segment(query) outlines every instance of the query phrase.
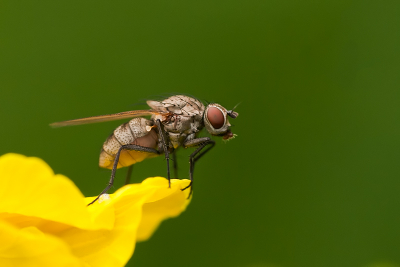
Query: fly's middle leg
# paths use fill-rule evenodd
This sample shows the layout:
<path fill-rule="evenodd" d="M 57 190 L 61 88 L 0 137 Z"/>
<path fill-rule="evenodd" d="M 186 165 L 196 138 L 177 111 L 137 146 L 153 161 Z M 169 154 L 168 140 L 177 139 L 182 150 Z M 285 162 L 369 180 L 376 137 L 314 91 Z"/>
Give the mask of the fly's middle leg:
<path fill-rule="evenodd" d="M 120 154 L 122 150 L 132 150 L 157 154 L 161 154 L 156 149 L 129 144 L 127 145 L 122 145 L 119 149 L 115 157 L 111 174 L 111 177 L 107 186 L 92 202 L 88 204 L 88 206 L 92 204 L 98 200 L 100 196 L 106 193 L 111 187 L 113 185 L 116 172 L 119 160 Z"/>
<path fill-rule="evenodd" d="M 174 175 L 175 179 L 178 179 L 178 172 L 177 161 L 176 150 L 174 150 L 172 154 L 173 155 L 173 159 Z"/>
<path fill-rule="evenodd" d="M 169 155 L 170 153 L 169 148 L 166 141 L 167 141 L 167 138 L 165 134 L 165 131 L 160 120 L 159 119 L 155 121 L 155 123 L 157 126 L 158 132 L 159 130 L 160 141 L 165 154 L 165 158 L 167 163 L 167 175 L 169 186 L 170 189 L 171 185 L 170 174 Z M 168 143 L 169 145 L 169 142 Z"/>

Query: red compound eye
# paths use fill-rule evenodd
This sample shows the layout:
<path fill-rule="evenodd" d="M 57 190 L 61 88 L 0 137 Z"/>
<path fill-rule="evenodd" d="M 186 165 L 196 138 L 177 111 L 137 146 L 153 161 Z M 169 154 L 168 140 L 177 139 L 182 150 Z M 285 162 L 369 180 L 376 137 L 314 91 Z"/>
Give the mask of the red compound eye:
<path fill-rule="evenodd" d="M 224 117 L 222 113 L 218 108 L 214 107 L 210 107 L 208 108 L 207 117 L 214 129 L 220 129 L 224 124 Z"/>

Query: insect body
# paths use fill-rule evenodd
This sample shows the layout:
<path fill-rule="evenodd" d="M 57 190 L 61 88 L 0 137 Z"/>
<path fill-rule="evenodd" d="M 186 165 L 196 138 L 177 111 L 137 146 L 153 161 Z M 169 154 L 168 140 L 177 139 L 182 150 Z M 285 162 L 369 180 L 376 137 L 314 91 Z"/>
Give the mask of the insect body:
<path fill-rule="evenodd" d="M 114 131 L 104 143 L 100 154 L 99 165 L 100 167 L 105 168 L 112 169 L 114 161 L 119 149 L 124 145 L 135 145 L 152 149 L 156 149 L 159 142 L 157 132 L 150 127 L 154 126 L 152 121 L 141 117 L 135 118 L 126 123 L 121 125 L 117 128 Z M 129 166 L 141 161 L 147 158 L 157 156 L 158 154 L 147 152 L 132 150 L 121 150 L 117 167 L 118 168 Z"/>
<path fill-rule="evenodd" d="M 112 169 L 111 177 L 108 185 L 99 196 L 89 205 L 93 203 L 112 186 L 117 168 L 130 166 L 147 158 L 164 154 L 167 164 L 168 178 L 170 182 L 169 155 L 181 146 L 186 148 L 191 147 L 197 148 L 190 156 L 190 176 L 191 184 L 182 190 L 192 187 L 189 196 L 192 192 L 193 175 L 195 162 L 216 144 L 208 137 L 197 138 L 197 134 L 205 127 L 210 134 L 223 137 L 226 141 L 234 137 L 230 129 L 230 124 L 227 117 L 236 118 L 239 114 L 232 110 L 228 110 L 216 103 L 205 106 L 197 99 L 182 95 L 174 95 L 162 101 L 146 101 L 151 109 L 131 111 L 108 115 L 98 116 L 61 122 L 50 124 L 55 127 L 84 124 L 129 118 L 133 118 L 128 122 L 119 126 L 114 131 L 104 143 L 100 156 L 99 166 L 105 168 Z M 146 119 L 141 116 L 151 115 L 151 119 Z M 174 166 L 176 170 L 176 160 Z M 207 149 L 203 150 L 208 145 Z"/>

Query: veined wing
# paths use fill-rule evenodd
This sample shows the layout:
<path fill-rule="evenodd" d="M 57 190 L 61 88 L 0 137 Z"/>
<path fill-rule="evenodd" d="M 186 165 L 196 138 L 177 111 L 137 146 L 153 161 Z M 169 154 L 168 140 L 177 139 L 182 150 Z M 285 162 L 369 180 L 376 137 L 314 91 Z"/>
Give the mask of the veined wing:
<path fill-rule="evenodd" d="M 153 110 L 136 110 L 132 111 L 128 111 L 114 114 L 110 114 L 90 117 L 84 118 L 65 121 L 52 123 L 50 126 L 55 128 L 60 127 L 77 125 L 95 123 L 109 121 L 118 120 L 137 117 L 143 116 L 156 115 L 167 115 L 167 113 L 160 112 Z"/>

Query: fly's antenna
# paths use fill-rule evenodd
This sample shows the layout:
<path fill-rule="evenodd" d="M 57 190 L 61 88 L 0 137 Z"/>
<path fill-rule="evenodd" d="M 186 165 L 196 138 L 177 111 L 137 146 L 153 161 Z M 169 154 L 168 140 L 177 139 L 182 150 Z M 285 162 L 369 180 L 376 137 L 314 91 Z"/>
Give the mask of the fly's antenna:
<path fill-rule="evenodd" d="M 240 102 L 237 104 L 236 104 L 232 110 L 228 110 L 227 113 L 230 117 L 234 119 L 238 117 L 239 113 L 238 115 L 238 112 L 233 111 L 238 107 L 238 105 L 242 103 Z"/>

